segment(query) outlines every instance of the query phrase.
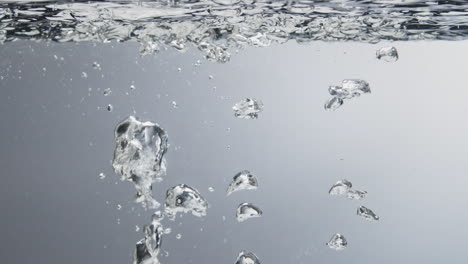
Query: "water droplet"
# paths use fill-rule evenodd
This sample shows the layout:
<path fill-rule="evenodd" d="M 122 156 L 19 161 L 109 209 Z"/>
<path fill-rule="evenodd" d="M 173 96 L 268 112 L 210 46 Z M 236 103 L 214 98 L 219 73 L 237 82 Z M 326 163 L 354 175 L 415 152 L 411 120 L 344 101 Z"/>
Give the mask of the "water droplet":
<path fill-rule="evenodd" d="M 140 228 L 137 224 L 135 227 L 135 231 L 138 232 L 140 231 Z"/>
<path fill-rule="evenodd" d="M 347 194 L 347 198 L 353 200 L 359 200 L 363 199 L 367 196 L 367 192 L 365 191 L 356 190 L 350 189 Z"/>
<path fill-rule="evenodd" d="M 173 231 L 172 230 L 171 228 L 167 228 L 164 230 L 164 234 L 169 234 Z"/>
<path fill-rule="evenodd" d="M 88 76 L 86 72 L 82 72 L 81 75 L 81 77 L 85 79 L 85 78 L 89 77 Z"/>
<path fill-rule="evenodd" d="M 99 178 L 102 179 L 100 180 L 105 179 L 106 175 L 105 174 L 101 172 L 100 174 L 99 172 Z"/>
<path fill-rule="evenodd" d="M 103 95 L 106 96 L 107 96 L 111 94 L 112 92 L 111 88 L 106 88 L 105 90 L 104 88 Z"/>
<path fill-rule="evenodd" d="M 113 107 L 110 103 L 109 106 L 108 104 L 106 108 L 108 112 L 112 112 L 113 108 Z"/>
<path fill-rule="evenodd" d="M 178 107 L 178 105 L 176 101 L 172 101 L 172 103 L 171 103 L 173 108 L 177 109 Z"/>
<path fill-rule="evenodd" d="M 179 72 L 183 71 L 182 70 L 182 68 L 178 67 L 177 70 Z"/>
<path fill-rule="evenodd" d="M 134 84 L 131 84 L 130 87 L 131 90 L 135 90 L 136 88 Z"/>
<path fill-rule="evenodd" d="M 209 187 L 208 190 L 210 192 L 214 192 L 214 188 L 213 187 Z"/>
<path fill-rule="evenodd" d="M 236 212 L 236 218 L 238 222 L 242 222 L 248 219 L 257 217 L 261 217 L 262 213 L 261 209 L 254 205 L 250 203 L 243 203 L 239 205 Z"/>
<path fill-rule="evenodd" d="M 214 79 L 213 75 L 210 75 L 208 76 L 209 80 L 210 80 Z"/>
<path fill-rule="evenodd" d="M 165 212 L 169 219 L 174 220 L 178 212 L 179 213 L 192 213 L 192 215 L 199 217 L 206 216 L 208 207 L 208 203 L 200 194 L 197 190 L 184 184 L 180 184 L 168 189 L 166 193 Z"/>
<path fill-rule="evenodd" d="M 176 235 L 176 239 L 178 239 L 178 240 L 182 238 L 182 235 L 180 233 Z"/>
<path fill-rule="evenodd" d="M 48 70 L 46 69 L 48 68 L 44 67 L 41 69 L 45 72 Z"/>
<path fill-rule="evenodd" d="M 331 195 L 342 196 L 347 194 L 349 190 L 352 186 L 352 183 L 347 180 L 343 179 L 343 180 L 338 181 L 330 188 L 329 193 Z"/>
<path fill-rule="evenodd" d="M 232 180 L 227 189 L 227 195 L 229 195 L 233 193 L 234 192 L 242 190 L 254 190 L 258 188 L 258 181 L 256 177 L 249 171 L 247 170 L 243 170 L 235 175 Z"/>
<path fill-rule="evenodd" d="M 120 175 L 122 180 L 130 181 L 134 184 L 137 191 L 137 197 L 136 202 L 142 203 L 143 207 L 154 208 L 159 207 L 159 203 L 152 197 L 152 184 L 161 180 L 166 171 L 164 156 L 168 147 L 168 138 L 166 133 L 158 124 L 147 121 L 142 122 L 131 116 L 121 122 L 116 126 L 115 133 L 116 146 L 112 165 L 116 174 Z"/>
<path fill-rule="evenodd" d="M 117 210 L 121 210 L 122 208 L 123 207 L 119 204 L 117 204 Z"/>
<path fill-rule="evenodd" d="M 380 60 L 383 60 L 387 62 L 396 62 L 399 58 L 398 52 L 396 48 L 394 47 L 383 47 L 376 51 L 376 58 Z"/>
<path fill-rule="evenodd" d="M 251 98 L 247 98 L 235 104 L 232 108 L 234 112 L 235 117 L 239 118 L 248 119 L 256 119 L 258 118 L 258 114 L 263 110 L 263 106 L 262 102 L 256 100 Z"/>
<path fill-rule="evenodd" d="M 337 250 L 342 250 L 346 248 L 347 246 L 347 241 L 344 236 L 338 233 L 334 235 L 333 236 L 330 240 L 326 245 L 330 248 L 339 251 Z"/>
<path fill-rule="evenodd" d="M 235 264 L 260 264 L 260 262 L 258 258 L 255 254 L 251 252 L 247 252 L 241 251 L 238 256 L 236 260 Z"/>
<path fill-rule="evenodd" d="M 357 215 L 362 217 L 366 219 L 366 220 L 373 221 L 377 221 L 379 220 L 379 216 L 374 213 L 371 209 L 367 208 L 364 206 L 360 206 L 357 210 Z"/>

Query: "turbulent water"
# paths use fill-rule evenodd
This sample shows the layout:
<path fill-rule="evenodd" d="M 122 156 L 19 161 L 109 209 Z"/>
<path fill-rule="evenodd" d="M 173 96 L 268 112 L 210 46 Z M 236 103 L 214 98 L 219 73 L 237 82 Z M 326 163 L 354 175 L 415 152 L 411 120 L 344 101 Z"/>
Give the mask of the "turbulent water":
<path fill-rule="evenodd" d="M 132 41 L 140 43 L 140 55 L 154 54 L 169 48 L 183 52 L 191 48 L 199 50 L 207 60 L 223 63 L 229 62 L 232 54 L 245 46 L 266 47 L 275 43 L 281 44 L 291 40 L 301 43 L 316 41 L 357 41 L 374 43 L 384 40 L 463 40 L 468 38 L 468 3 L 464 1 L 429 1 L 407 0 L 354 1 L 348 0 L 292 1 L 217 0 L 209 1 L 84 1 L 64 2 L 34 1 L 1 1 L 0 6 L 0 44 L 22 39 L 40 41 L 71 42 L 91 41 L 105 43 L 115 41 Z M 161 182 L 166 172 L 165 155 L 169 147 L 168 136 L 163 128 L 156 123 L 129 117 L 117 124 L 115 131 L 115 147 L 112 165 L 114 170 L 121 178 L 134 184 L 137 192 L 136 201 L 148 209 L 158 208 L 161 204 L 153 198 L 153 184 Z M 175 220 L 177 215 L 189 213 L 197 217 L 206 217 L 209 203 L 197 189 L 180 183 L 167 190 L 164 205 L 164 215 L 154 216 L 151 222 L 143 227 L 144 238 L 137 242 L 134 257 L 134 264 L 158 264 L 163 234 L 170 233 L 164 231 L 162 219 Z M 371 92 L 369 82 L 359 79 L 345 79 L 340 83 L 332 83 L 328 91 L 330 96 L 324 106 L 325 110 L 336 110 L 349 100 Z M 256 122 L 263 110 L 263 103 L 259 100 L 247 97 L 233 105 L 234 119 L 253 119 L 244 122 Z M 235 174 L 226 190 L 228 196 L 235 192 L 241 197 L 241 190 L 257 190 L 258 178 L 247 169 Z M 351 200 L 362 200 L 367 197 L 367 191 L 355 189 L 350 181 L 340 180 L 329 189 L 329 195 L 345 197 Z M 236 221 L 243 222 L 252 218 L 264 219 L 262 209 L 251 203 L 241 203 L 236 210 Z M 397 48 L 389 46 L 376 50 L 376 59 L 388 62 L 397 62 L 399 57 Z M 348 247 L 347 238 L 336 232 L 326 245 L 333 250 L 342 250 Z M 241 251 L 235 264 L 259 264 L 260 262 L 254 253 Z M 355 214 L 370 221 L 379 221 L 380 217 L 369 208 L 360 205 Z M 103 89 L 103 96 L 111 95 L 112 89 Z M 106 110 L 112 113 L 114 106 L 108 103 Z M 92 68 L 101 69 L 100 63 L 94 62 Z M 172 101 L 172 108 L 179 108 L 177 101 Z M 107 176 L 100 172 L 99 177 L 103 179 Z M 177 233 L 176 238 L 181 239 L 182 235 Z M 87 74 L 83 72 L 81 77 L 86 78 Z M 209 192 L 215 191 L 211 186 Z M 118 210 L 123 209 L 119 203 Z"/>
<path fill-rule="evenodd" d="M 0 43 L 11 41 L 20 38 L 59 41 L 57 42 L 80 41 L 138 41 L 141 45 L 140 51 L 142 55 L 155 53 L 168 47 L 173 48 L 182 52 L 191 47 L 195 47 L 204 53 L 207 59 L 224 63 L 229 61 L 232 50 L 247 46 L 263 47 L 275 43 L 282 43 L 292 40 L 302 43 L 318 40 L 333 41 L 356 41 L 377 42 L 381 40 L 413 40 L 432 39 L 455 40 L 466 39 L 468 35 L 468 3 L 464 1 L 437 1 L 399 0 L 359 1 L 344 0 L 340 1 L 328 0 L 312 1 L 277 1 L 229 0 L 193 1 L 93 1 L 56 2 L 40 1 L 3 1 L 0 5 Z"/>

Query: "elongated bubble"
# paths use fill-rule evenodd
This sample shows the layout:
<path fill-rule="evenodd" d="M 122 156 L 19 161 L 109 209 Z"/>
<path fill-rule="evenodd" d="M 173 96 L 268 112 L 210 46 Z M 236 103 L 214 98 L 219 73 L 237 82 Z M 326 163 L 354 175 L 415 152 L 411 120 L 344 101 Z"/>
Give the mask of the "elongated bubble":
<path fill-rule="evenodd" d="M 159 207 L 159 203 L 152 197 L 152 184 L 161 180 L 166 171 L 164 156 L 168 147 L 168 138 L 166 133 L 157 123 L 139 121 L 135 117 L 131 116 L 118 124 L 115 130 L 116 147 L 114 153 L 114 158 L 112 164 L 115 172 L 120 175 L 122 180 L 126 180 L 133 183 L 137 191 L 137 197 L 136 202 L 142 203 L 143 207 L 154 208 Z"/>
<path fill-rule="evenodd" d="M 161 248 L 162 237 L 164 230 L 159 220 L 161 220 L 154 214 L 152 221 L 149 225 L 145 225 L 143 229 L 145 237 L 136 243 L 136 251 L 135 249 L 133 264 L 159 264 L 158 256 Z"/>
<path fill-rule="evenodd" d="M 372 210 L 364 206 L 360 206 L 357 210 L 357 215 L 362 217 L 367 220 L 372 221 L 377 221 L 381 218 L 379 216 L 375 214 Z"/>

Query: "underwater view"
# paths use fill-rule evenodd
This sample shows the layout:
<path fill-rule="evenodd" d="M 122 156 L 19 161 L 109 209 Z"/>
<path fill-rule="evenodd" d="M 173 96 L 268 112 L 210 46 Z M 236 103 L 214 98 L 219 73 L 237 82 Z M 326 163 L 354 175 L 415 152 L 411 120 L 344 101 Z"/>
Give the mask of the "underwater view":
<path fill-rule="evenodd" d="M 277 264 L 326 264 L 467 263 L 462 241 L 468 236 L 468 189 L 468 103 L 468 1 L 374 0 L 275 0 L 160 0 L 84 1 L 0 0 L 0 144 L 0 163 L 2 179 L 0 186 L 0 263 L 75 264 Z"/>

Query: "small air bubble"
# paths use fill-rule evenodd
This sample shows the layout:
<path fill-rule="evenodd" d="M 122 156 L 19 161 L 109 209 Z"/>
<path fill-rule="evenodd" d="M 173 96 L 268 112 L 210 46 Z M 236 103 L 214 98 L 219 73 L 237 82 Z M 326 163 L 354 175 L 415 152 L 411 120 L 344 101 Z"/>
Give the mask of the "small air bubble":
<path fill-rule="evenodd" d="M 104 88 L 103 95 L 106 96 L 107 96 L 111 94 L 112 92 L 111 88 L 106 88 L 105 90 Z"/>
<path fill-rule="evenodd" d="M 113 107 L 110 103 L 107 107 L 107 111 L 110 112 L 114 111 L 113 110 Z"/>
<path fill-rule="evenodd" d="M 182 235 L 180 233 L 176 235 L 176 239 L 178 239 L 178 240 L 182 238 Z"/>

